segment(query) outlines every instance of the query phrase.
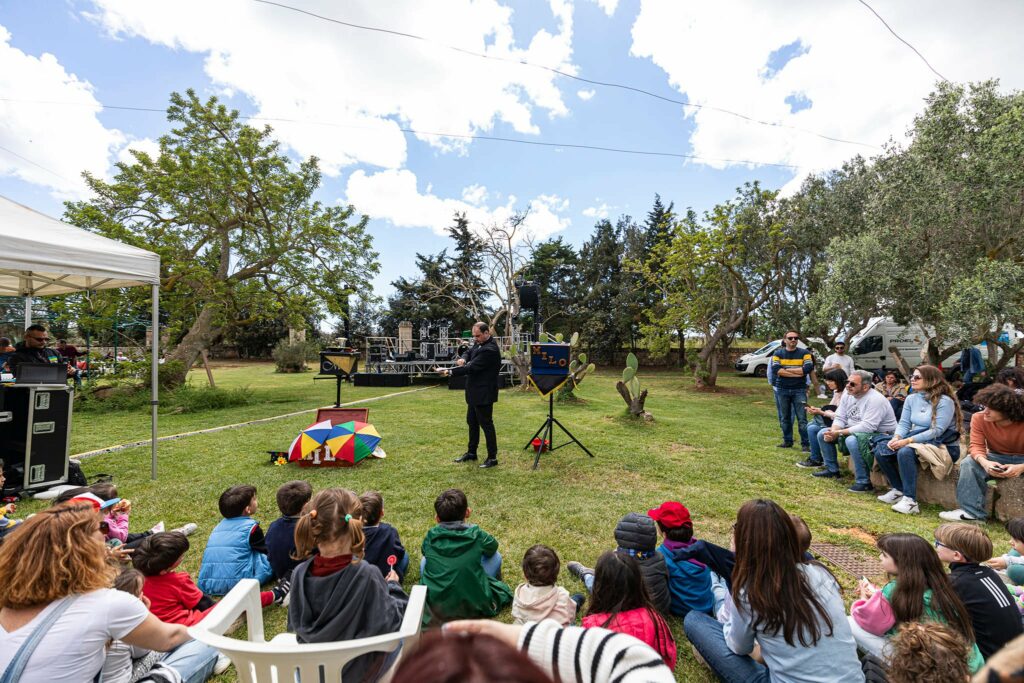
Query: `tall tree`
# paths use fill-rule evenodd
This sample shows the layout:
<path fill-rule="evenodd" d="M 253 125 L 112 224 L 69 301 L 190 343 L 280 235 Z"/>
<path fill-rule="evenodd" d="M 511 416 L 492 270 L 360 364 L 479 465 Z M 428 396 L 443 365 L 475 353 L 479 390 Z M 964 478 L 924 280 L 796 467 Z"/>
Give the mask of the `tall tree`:
<path fill-rule="evenodd" d="M 71 223 L 114 238 L 157 251 L 161 255 L 163 304 L 172 312 L 172 338 L 178 342 L 168 358 L 183 362 L 181 381 L 202 350 L 210 347 L 230 326 L 245 325 L 265 317 L 281 315 L 299 318 L 309 305 L 341 315 L 341 302 L 350 294 L 368 288 L 378 265 L 364 217 L 354 222 L 354 207 L 325 206 L 311 197 L 322 181 L 316 157 L 294 166 L 280 150 L 269 126 L 259 129 L 241 124 L 237 111 L 229 110 L 213 97 L 204 102 L 190 89 L 184 96 L 173 92 L 167 116 L 175 127 L 159 140 L 159 156 L 133 150 L 134 163 L 119 163 L 112 183 L 85 173 L 93 199 L 67 203 L 65 217 Z"/>
<path fill-rule="evenodd" d="M 618 308 L 621 296 L 624 246 L 622 237 L 631 220 L 624 215 L 614 225 L 607 219 L 598 222 L 591 237 L 580 249 L 580 281 L 584 295 L 580 306 L 588 313 L 583 318 L 580 332 L 594 359 L 610 363 L 614 362 L 614 356 L 628 339 L 629 321 L 628 313 Z"/>
<path fill-rule="evenodd" d="M 561 236 L 534 245 L 529 263 L 525 268 L 526 278 L 539 284 L 541 295 L 543 322 L 545 329 L 566 333 L 577 329 L 577 316 L 583 296 L 579 284 L 579 264 L 578 255 L 572 245 L 565 242 Z"/>

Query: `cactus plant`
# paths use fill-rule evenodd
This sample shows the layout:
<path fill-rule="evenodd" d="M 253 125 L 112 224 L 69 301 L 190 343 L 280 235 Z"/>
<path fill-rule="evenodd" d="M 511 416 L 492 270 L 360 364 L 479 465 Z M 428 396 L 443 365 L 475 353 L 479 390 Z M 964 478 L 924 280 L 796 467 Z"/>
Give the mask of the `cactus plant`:
<path fill-rule="evenodd" d="M 637 357 L 631 352 L 626 358 L 626 366 L 622 373 L 622 379 L 616 383 L 616 388 L 628 407 L 629 413 L 634 417 L 641 417 L 646 421 L 653 421 L 653 416 L 645 410 L 644 406 L 648 393 L 646 389 L 641 390 L 640 380 L 637 374 L 639 365 Z"/>

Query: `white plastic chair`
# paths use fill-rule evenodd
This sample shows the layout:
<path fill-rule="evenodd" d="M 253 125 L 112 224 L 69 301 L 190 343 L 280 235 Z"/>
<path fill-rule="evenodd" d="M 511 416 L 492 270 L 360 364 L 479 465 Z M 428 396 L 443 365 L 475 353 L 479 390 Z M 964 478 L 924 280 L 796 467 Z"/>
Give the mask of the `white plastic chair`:
<path fill-rule="evenodd" d="M 193 638 L 215 648 L 232 660 L 242 683 L 295 683 L 297 674 L 302 683 L 319 683 L 322 670 L 324 683 L 337 683 L 342 681 L 341 670 L 354 657 L 371 652 L 392 652 L 402 642 L 402 653 L 410 652 L 419 638 L 427 588 L 421 585 L 413 586 L 400 630 L 394 633 L 340 642 L 299 644 L 292 633 L 281 633 L 269 641 L 265 641 L 259 583 L 254 579 L 243 579 L 225 596 L 202 621 L 187 630 Z M 246 615 L 248 641 L 222 635 L 242 614 Z M 398 664 L 397 660 L 381 680 L 388 681 Z"/>

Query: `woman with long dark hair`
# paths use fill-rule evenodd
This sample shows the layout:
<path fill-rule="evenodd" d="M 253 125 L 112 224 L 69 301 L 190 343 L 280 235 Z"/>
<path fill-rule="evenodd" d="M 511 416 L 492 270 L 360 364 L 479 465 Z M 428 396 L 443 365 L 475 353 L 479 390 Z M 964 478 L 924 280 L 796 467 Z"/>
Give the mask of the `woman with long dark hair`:
<path fill-rule="evenodd" d="M 874 454 L 891 487 L 889 492 L 878 497 L 879 501 L 889 504 L 894 511 L 905 514 L 918 514 L 920 510 L 916 500 L 918 468 L 918 454 L 912 444 L 924 444 L 939 445 L 948 443 L 947 450 L 954 463 L 960 456 L 958 428 L 962 419 L 959 405 L 952 388 L 946 381 L 942 371 L 932 365 L 921 365 L 913 370 L 910 378 L 914 393 L 908 397 L 896 431 L 890 440 L 875 445 Z"/>
<path fill-rule="evenodd" d="M 799 681 L 831 681 L 837 683 L 862 683 L 864 679 L 838 584 L 830 572 L 818 564 L 804 563 L 796 528 L 790 516 L 772 500 L 750 500 L 739 509 L 735 526 L 736 564 L 733 572 L 731 594 L 726 603 L 723 624 L 705 614 L 691 611 L 684 620 L 684 629 L 688 638 L 720 680 L 728 682 Z M 764 665 L 750 657 L 756 644 L 760 646 Z"/>
<path fill-rule="evenodd" d="M 808 437 L 810 441 L 810 453 L 807 459 L 797 463 L 797 466 L 807 468 L 818 468 L 824 465 L 817 437 L 818 432 L 831 426 L 832 422 L 846 386 L 848 377 L 845 371 L 838 367 L 825 372 L 823 376 L 824 381 L 829 390 L 833 391 L 829 404 L 819 408 L 808 405 L 806 409 L 809 415 L 813 416 L 812 420 L 808 425 Z"/>
<path fill-rule="evenodd" d="M 882 567 L 893 579 L 880 589 L 863 579 L 859 585 L 860 599 L 853 603 L 849 621 L 858 645 L 864 651 L 877 657 L 883 656 L 889 640 L 903 623 L 923 621 L 936 621 L 949 625 L 969 646 L 968 665 L 972 673 L 979 669 L 984 661 L 977 647 L 968 611 L 954 590 L 943 565 L 931 544 L 915 534 L 895 533 L 881 536 L 877 542 Z"/>

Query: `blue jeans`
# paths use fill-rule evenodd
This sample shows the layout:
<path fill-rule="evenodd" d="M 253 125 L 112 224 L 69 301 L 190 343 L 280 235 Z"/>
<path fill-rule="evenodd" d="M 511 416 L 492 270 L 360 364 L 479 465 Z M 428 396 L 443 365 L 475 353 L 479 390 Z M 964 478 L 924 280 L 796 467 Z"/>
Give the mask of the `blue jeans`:
<path fill-rule="evenodd" d="M 781 428 L 784 443 L 792 445 L 794 441 L 792 431 L 793 420 L 796 418 L 801 445 L 805 447 L 809 446 L 807 427 L 807 418 L 805 408 L 807 397 L 806 388 L 796 389 L 780 389 L 776 393 Z"/>
<path fill-rule="evenodd" d="M 957 502 L 962 509 L 976 519 L 983 520 L 987 518 L 987 512 L 984 507 L 987 481 L 994 478 L 988 475 L 980 465 L 975 462 L 973 458 L 966 457 L 960 465 L 959 478 L 957 485 Z M 1004 464 L 1020 464 L 1024 459 L 1024 455 L 1006 455 L 990 452 L 985 457 L 991 461 Z"/>
<path fill-rule="evenodd" d="M 718 678 L 725 683 L 767 683 L 770 679 L 768 668 L 746 655 L 737 655 L 729 647 L 725 639 L 723 625 L 714 618 L 704 613 L 692 611 L 684 619 L 683 623 L 685 635 Z"/>
<path fill-rule="evenodd" d="M 203 683 L 211 676 L 219 654 L 216 649 L 195 640 L 189 640 L 163 656 L 160 661 L 176 670 L 181 676 L 184 683 Z"/>
<path fill-rule="evenodd" d="M 856 434 L 850 434 L 845 437 L 846 448 L 850 454 L 850 460 L 854 470 L 856 484 L 869 484 L 870 480 L 867 468 L 861 457 Z M 817 436 L 818 442 L 826 468 L 832 472 L 839 472 L 837 449 L 835 442 L 830 443 L 824 440 L 825 430 L 820 430 Z"/>
<path fill-rule="evenodd" d="M 808 425 L 807 430 L 808 436 L 810 443 L 810 454 L 809 459 L 819 464 L 823 464 L 823 460 L 821 448 L 817 436 L 820 431 L 829 429 L 826 426 L 813 422 Z"/>
<path fill-rule="evenodd" d="M 493 578 L 501 579 L 501 570 L 502 558 L 501 553 L 497 551 L 489 557 L 485 556 L 481 558 L 481 564 L 486 574 Z M 425 556 L 420 563 L 420 572 L 422 574 L 426 564 Z"/>
<path fill-rule="evenodd" d="M 401 560 L 394 567 L 397 572 L 403 579 L 407 571 L 410 561 L 410 557 L 408 552 L 406 552 Z"/>
<path fill-rule="evenodd" d="M 884 443 L 879 443 L 873 452 L 881 470 L 886 477 L 891 487 L 901 492 L 906 496 L 917 501 L 916 493 L 918 470 L 917 451 L 909 446 L 905 446 L 894 452 Z M 927 430 L 923 428 L 909 432 L 906 436 L 914 436 Z M 927 443 L 935 443 L 934 440 Z"/>

